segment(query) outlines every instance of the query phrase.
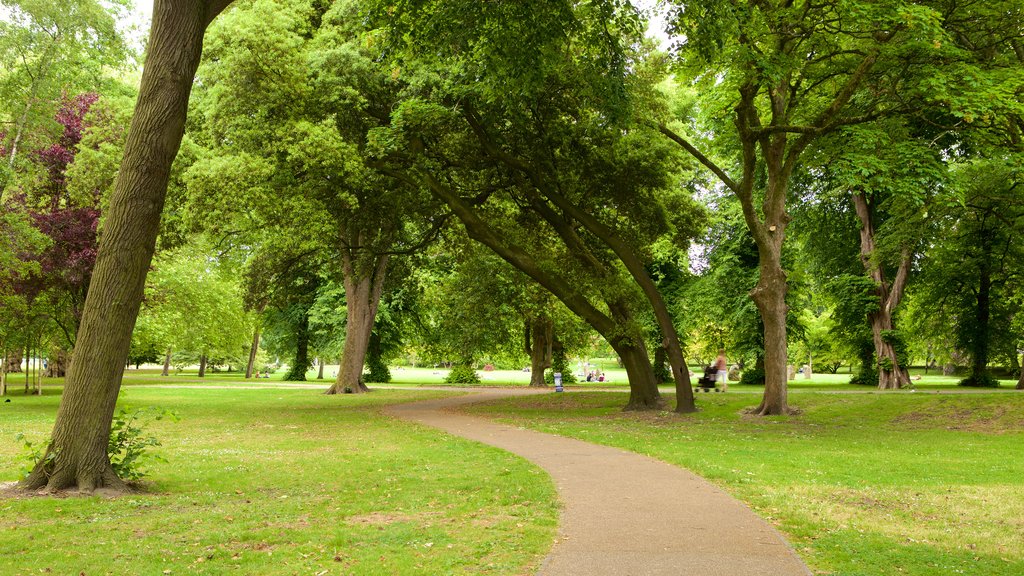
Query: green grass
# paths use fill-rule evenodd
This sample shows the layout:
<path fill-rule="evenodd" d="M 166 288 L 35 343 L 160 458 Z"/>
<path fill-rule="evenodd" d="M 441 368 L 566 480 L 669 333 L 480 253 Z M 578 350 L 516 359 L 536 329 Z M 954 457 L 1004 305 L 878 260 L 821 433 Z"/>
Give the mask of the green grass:
<path fill-rule="evenodd" d="M 894 575 L 943 576 L 955 574 L 1016 576 L 1024 572 L 1024 394 L 997 393 L 963 394 L 825 394 L 807 390 L 790 398 L 805 412 L 793 418 L 744 416 L 741 410 L 756 403 L 756 395 L 701 394 L 699 414 L 682 416 L 671 413 L 622 413 L 622 395 L 590 392 L 512 399 L 472 409 L 523 426 L 643 453 L 689 469 L 721 485 L 780 528 L 816 573 L 840 576 Z"/>
<path fill-rule="evenodd" d="M 505 452 L 381 416 L 381 405 L 439 395 L 433 391 L 382 391 L 367 395 L 324 396 L 317 390 L 171 389 L 123 388 L 121 402 L 135 407 L 156 406 L 177 412 L 180 422 L 157 421 L 146 427 L 164 443 L 155 450 L 168 462 L 151 464 L 147 492 L 110 500 L 98 497 L 0 499 L 0 574 L 262 574 L 530 574 L 552 543 L 557 520 L 554 487 L 544 472 Z M 52 388 L 42 397 L 13 396 L 0 406 L 0 482 L 17 480 L 22 462 L 16 432 L 38 441 L 49 433 L 59 398 Z"/>

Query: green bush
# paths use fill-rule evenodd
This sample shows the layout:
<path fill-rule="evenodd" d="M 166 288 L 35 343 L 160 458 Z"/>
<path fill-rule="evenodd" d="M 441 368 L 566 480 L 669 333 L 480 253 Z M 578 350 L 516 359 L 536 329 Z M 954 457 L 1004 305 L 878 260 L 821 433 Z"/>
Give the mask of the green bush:
<path fill-rule="evenodd" d="M 995 388 L 1000 386 L 999 381 L 989 373 L 986 372 L 979 375 L 969 377 L 959 382 L 958 385 L 968 387 L 986 387 Z"/>
<path fill-rule="evenodd" d="M 456 384 L 477 384 L 481 381 L 475 370 L 470 365 L 456 365 L 451 370 L 449 374 L 445 379 L 445 383 Z"/>
<path fill-rule="evenodd" d="M 149 448 L 161 445 L 157 437 L 144 434 L 143 426 L 150 422 L 168 418 L 176 421 L 177 417 L 174 413 L 166 410 L 121 408 L 113 418 L 108 446 L 108 456 L 114 471 L 122 480 L 133 481 L 141 479 L 146 473 L 141 464 L 146 460 L 165 461 L 162 457 L 149 453 Z"/>
<path fill-rule="evenodd" d="M 369 370 L 361 376 L 364 383 L 384 383 L 391 382 L 392 376 L 388 367 L 384 361 L 378 356 L 367 359 L 367 366 Z"/>
<path fill-rule="evenodd" d="M 577 382 L 575 376 L 570 368 L 563 348 L 555 348 L 552 353 L 552 368 L 546 371 L 544 379 L 546 384 L 554 385 L 554 372 L 561 372 L 563 385 Z"/>
<path fill-rule="evenodd" d="M 763 386 L 765 383 L 765 373 L 763 369 L 754 367 L 743 371 L 742 375 L 739 382 L 742 385 L 754 385 Z"/>

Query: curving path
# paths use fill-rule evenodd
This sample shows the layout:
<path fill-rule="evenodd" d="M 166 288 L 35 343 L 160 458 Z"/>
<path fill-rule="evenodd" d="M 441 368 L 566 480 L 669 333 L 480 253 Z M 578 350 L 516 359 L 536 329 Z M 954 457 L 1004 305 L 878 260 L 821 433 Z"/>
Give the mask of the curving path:
<path fill-rule="evenodd" d="M 562 507 L 557 541 L 538 572 L 542 576 L 638 576 L 642 575 L 705 576 L 807 576 L 811 574 L 782 536 L 750 509 L 709 482 L 681 468 L 631 452 L 509 426 L 452 411 L 455 407 L 509 396 L 544 392 L 503 389 L 478 392 L 465 396 L 391 406 L 385 410 L 389 415 L 439 428 L 453 434 L 508 450 L 529 460 L 546 470 L 555 481 Z"/>

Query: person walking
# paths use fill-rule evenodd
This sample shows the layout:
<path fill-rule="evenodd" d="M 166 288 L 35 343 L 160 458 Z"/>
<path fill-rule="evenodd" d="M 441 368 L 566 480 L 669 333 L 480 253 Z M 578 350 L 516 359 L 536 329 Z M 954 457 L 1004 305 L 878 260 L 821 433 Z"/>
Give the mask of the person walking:
<path fill-rule="evenodd" d="M 715 363 L 717 380 L 721 385 L 722 392 L 726 392 L 728 387 L 728 380 L 727 361 L 724 349 L 719 349 Z"/>

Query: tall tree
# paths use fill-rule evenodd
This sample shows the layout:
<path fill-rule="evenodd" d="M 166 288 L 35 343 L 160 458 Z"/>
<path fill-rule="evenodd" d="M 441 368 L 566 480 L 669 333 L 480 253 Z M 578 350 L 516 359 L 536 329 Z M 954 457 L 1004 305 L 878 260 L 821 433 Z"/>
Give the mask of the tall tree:
<path fill-rule="evenodd" d="M 909 1 L 881 3 L 857 0 L 769 3 L 741 0 L 722 0 L 701 4 L 677 2 L 672 15 L 672 29 L 683 39 L 674 47 L 681 69 L 704 90 L 705 121 L 671 125 L 662 121 L 659 129 L 713 173 L 740 200 L 746 225 L 758 248 L 760 278 L 751 293 L 764 323 L 766 394 L 755 412 L 764 415 L 789 413 L 786 383 L 787 342 L 786 319 L 786 271 L 781 260 L 789 217 L 786 206 L 793 175 L 804 160 L 804 153 L 823 138 L 841 128 L 873 122 L 880 118 L 920 111 L 911 103 L 946 99 L 946 86 L 957 85 L 966 91 L 970 82 L 960 82 L 956 63 L 962 56 L 942 27 L 942 12 L 935 6 Z M 943 91 L 935 90 L 935 78 L 943 78 Z M 726 122 L 722 110 L 731 110 L 731 127 Z M 715 135 L 712 143 L 703 136 Z"/>
<path fill-rule="evenodd" d="M 152 259 L 171 167 L 181 141 L 192 82 L 201 57 L 203 35 L 210 22 L 229 4 L 231 0 L 158 0 L 155 4 L 148 52 L 139 97 L 107 216 L 76 342 L 82 352 L 70 367 L 48 450 L 21 486 L 26 489 L 58 490 L 76 486 L 87 493 L 98 487 L 124 488 L 124 482 L 114 473 L 107 455 L 110 427 L 135 322 L 143 294 L 145 277 Z"/>

